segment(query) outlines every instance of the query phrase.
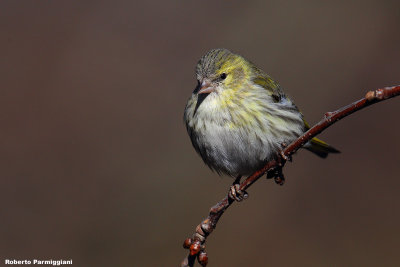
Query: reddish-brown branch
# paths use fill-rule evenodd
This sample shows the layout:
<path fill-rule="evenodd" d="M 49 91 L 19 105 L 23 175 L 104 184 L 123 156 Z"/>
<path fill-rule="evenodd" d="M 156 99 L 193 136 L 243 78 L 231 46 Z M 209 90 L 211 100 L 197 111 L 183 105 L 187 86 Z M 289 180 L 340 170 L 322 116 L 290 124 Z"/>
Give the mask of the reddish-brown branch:
<path fill-rule="evenodd" d="M 343 118 L 357 111 L 375 103 L 400 95 L 400 86 L 395 86 L 391 87 L 387 87 L 368 92 L 365 97 L 349 105 L 332 112 L 327 112 L 322 120 L 311 128 L 296 140 L 282 150 L 281 153 L 282 157 L 278 159 L 267 162 L 265 166 L 254 173 L 241 183 L 239 189 L 243 191 L 248 188 L 262 176 L 267 172 L 277 168 L 283 167 L 285 163 L 285 158 L 289 157 L 293 154 L 307 142 L 333 124 Z M 206 266 L 208 261 L 207 255 L 204 251 L 204 244 L 208 235 L 216 228 L 218 221 L 228 207 L 233 203 L 232 199 L 227 196 L 211 208 L 208 217 L 204 220 L 196 227 L 196 231 L 192 238 L 185 239 L 184 247 L 190 250 L 189 255 L 185 258 L 181 264 L 182 267 L 186 267 L 193 266 L 196 258 L 202 266 Z"/>

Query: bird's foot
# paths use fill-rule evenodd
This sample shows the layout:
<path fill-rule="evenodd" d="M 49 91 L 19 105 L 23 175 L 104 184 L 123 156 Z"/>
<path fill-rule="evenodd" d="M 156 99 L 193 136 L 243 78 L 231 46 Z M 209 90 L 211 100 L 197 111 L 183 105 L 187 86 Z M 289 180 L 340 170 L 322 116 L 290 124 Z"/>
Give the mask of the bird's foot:
<path fill-rule="evenodd" d="M 277 185 L 283 186 L 285 182 L 285 178 L 283 173 L 281 169 L 274 178 L 276 184 L 279 184 Z"/>
<path fill-rule="evenodd" d="M 231 185 L 228 195 L 230 196 L 228 197 L 239 202 L 248 198 L 248 193 L 245 191 L 238 189 L 240 188 L 240 184 L 235 184 Z"/>
<path fill-rule="evenodd" d="M 275 178 L 274 179 L 275 183 L 282 186 L 285 182 L 285 178 L 283 173 L 282 171 L 282 167 L 277 167 L 267 172 L 267 179 Z"/>
<path fill-rule="evenodd" d="M 282 143 L 281 144 L 282 149 L 278 154 L 278 160 L 279 164 L 283 166 L 286 162 L 287 161 L 293 162 L 292 161 L 292 156 L 290 155 L 285 155 L 284 150 L 288 145 L 284 142 Z"/>
<path fill-rule="evenodd" d="M 241 176 L 239 176 L 234 182 L 231 186 L 229 191 L 228 194 L 229 198 L 233 200 L 235 200 L 239 202 L 248 198 L 248 194 L 246 191 L 242 190 L 240 190 L 240 180 Z"/>

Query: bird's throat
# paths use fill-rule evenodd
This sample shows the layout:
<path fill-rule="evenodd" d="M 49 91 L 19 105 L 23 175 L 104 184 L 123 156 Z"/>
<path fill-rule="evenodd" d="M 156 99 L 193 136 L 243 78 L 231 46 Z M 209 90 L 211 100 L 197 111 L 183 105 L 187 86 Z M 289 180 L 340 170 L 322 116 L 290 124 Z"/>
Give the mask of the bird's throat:
<path fill-rule="evenodd" d="M 203 93 L 205 94 L 198 94 L 197 101 L 193 114 L 193 116 L 195 115 L 198 109 L 201 104 L 206 98 L 209 94 Z"/>

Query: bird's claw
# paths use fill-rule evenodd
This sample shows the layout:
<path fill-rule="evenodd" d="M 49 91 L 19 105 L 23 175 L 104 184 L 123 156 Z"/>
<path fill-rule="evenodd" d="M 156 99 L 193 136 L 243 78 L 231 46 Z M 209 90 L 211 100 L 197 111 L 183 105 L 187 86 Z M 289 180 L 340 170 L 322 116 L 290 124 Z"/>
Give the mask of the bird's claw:
<path fill-rule="evenodd" d="M 292 156 L 290 155 L 285 155 L 284 150 L 288 145 L 284 142 L 282 143 L 281 144 L 282 150 L 278 153 L 278 157 L 279 157 L 280 164 L 284 164 L 286 161 L 290 161 L 291 163 L 292 159 Z"/>
<path fill-rule="evenodd" d="M 288 160 L 291 161 L 291 157 L 286 155 L 285 154 L 283 151 L 280 151 L 278 155 L 278 159 L 279 165 L 283 167 L 283 166 Z"/>
<path fill-rule="evenodd" d="M 278 167 L 276 168 L 271 170 L 267 172 L 267 177 L 265 178 L 269 179 L 274 178 L 275 183 L 282 186 L 285 182 L 285 178 L 283 173 L 282 171 L 282 167 Z"/>
<path fill-rule="evenodd" d="M 228 195 L 230 196 L 228 197 L 239 202 L 248 198 L 248 194 L 246 191 L 242 190 L 240 190 L 240 184 L 238 183 L 233 183 L 235 184 L 231 185 Z"/>
<path fill-rule="evenodd" d="M 283 186 L 285 182 L 285 178 L 282 172 L 279 172 L 277 176 L 274 177 L 275 183 L 281 186 Z"/>

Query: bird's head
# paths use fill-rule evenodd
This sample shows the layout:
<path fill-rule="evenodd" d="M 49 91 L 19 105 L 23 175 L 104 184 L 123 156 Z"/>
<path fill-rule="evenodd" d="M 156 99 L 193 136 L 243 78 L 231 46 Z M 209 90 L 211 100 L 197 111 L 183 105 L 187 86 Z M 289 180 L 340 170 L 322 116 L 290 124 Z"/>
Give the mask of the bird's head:
<path fill-rule="evenodd" d="M 233 53 L 226 49 L 213 49 L 204 55 L 199 61 L 196 67 L 196 76 L 198 81 L 198 85 L 194 92 L 199 95 L 203 94 L 207 95 L 213 93 L 219 94 L 226 90 L 234 90 L 242 87 L 245 82 L 249 80 L 251 69 L 251 63 L 250 63 L 242 57 Z"/>

